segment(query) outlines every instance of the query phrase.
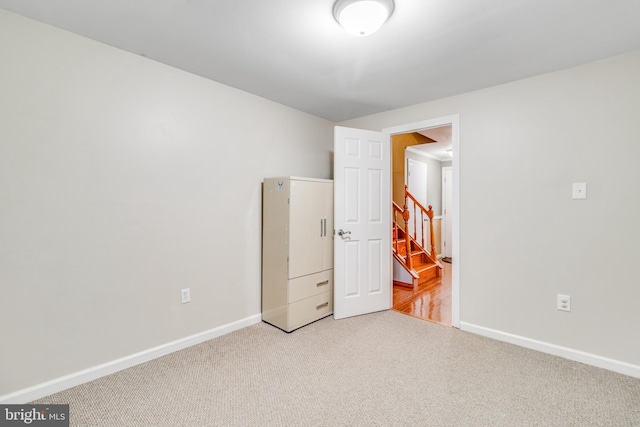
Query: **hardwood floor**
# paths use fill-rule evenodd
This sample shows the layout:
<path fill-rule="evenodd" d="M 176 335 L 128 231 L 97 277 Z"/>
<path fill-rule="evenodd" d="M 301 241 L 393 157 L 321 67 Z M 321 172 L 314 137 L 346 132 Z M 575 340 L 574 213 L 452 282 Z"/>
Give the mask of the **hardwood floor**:
<path fill-rule="evenodd" d="M 428 280 L 427 282 L 420 284 L 416 290 L 400 286 L 394 285 L 393 290 L 393 310 L 418 318 L 435 322 L 448 326 L 452 326 L 452 321 L 451 308 L 452 304 L 451 293 L 451 263 L 441 262 L 443 268 L 441 277 Z"/>

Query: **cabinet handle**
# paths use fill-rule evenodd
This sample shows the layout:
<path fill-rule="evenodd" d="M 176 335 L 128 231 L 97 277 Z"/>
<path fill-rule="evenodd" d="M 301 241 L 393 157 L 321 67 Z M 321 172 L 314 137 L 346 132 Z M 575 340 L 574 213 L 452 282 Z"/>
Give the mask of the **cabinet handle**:
<path fill-rule="evenodd" d="M 320 237 L 323 237 L 323 221 L 324 220 L 320 219 Z"/>
<path fill-rule="evenodd" d="M 327 221 L 325 217 L 323 220 L 324 228 L 323 237 L 326 237 L 326 221 Z"/>
<path fill-rule="evenodd" d="M 319 287 L 324 285 L 328 285 L 329 284 L 329 280 L 325 280 L 325 281 L 317 283 L 316 286 Z"/>
<path fill-rule="evenodd" d="M 325 303 L 320 304 L 316 306 L 317 311 L 318 310 L 322 308 L 327 307 L 329 304 L 329 302 L 325 302 Z"/>

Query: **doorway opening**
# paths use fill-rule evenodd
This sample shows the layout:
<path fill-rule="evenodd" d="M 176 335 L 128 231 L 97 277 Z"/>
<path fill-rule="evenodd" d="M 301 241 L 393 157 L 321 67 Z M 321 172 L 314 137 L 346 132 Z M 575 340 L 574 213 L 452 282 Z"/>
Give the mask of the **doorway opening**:
<path fill-rule="evenodd" d="M 459 327 L 459 291 L 458 270 L 459 264 L 457 242 L 458 237 L 457 208 L 458 204 L 456 175 L 458 154 L 458 116 L 449 117 L 385 129 L 391 134 L 392 170 L 392 199 L 395 204 L 401 206 L 414 199 L 419 201 L 418 205 L 428 206 L 433 215 L 431 219 L 412 219 L 406 222 L 405 232 L 432 243 L 425 245 L 437 260 L 438 275 L 429 274 L 411 284 L 403 283 L 401 267 L 407 268 L 394 257 L 393 309 L 399 312 L 445 325 Z"/>

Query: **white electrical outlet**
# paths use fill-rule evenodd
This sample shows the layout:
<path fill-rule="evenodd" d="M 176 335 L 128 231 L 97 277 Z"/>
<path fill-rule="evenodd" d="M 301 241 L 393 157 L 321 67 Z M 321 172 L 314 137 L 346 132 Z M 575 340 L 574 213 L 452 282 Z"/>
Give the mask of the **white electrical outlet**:
<path fill-rule="evenodd" d="M 585 183 L 573 183 L 572 188 L 572 198 L 575 199 L 586 199 L 587 197 L 587 184 Z"/>
<path fill-rule="evenodd" d="M 571 310 L 571 297 L 567 295 L 558 294 L 557 297 L 557 308 L 558 310 L 570 312 Z"/>
<path fill-rule="evenodd" d="M 181 300 L 182 304 L 187 303 L 191 301 L 190 294 L 190 288 L 186 288 L 181 290 Z"/>

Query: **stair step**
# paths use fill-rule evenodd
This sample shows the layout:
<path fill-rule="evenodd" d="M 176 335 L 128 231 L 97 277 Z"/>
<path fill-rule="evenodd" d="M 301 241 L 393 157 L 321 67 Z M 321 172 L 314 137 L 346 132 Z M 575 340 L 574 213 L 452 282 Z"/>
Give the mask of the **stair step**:
<path fill-rule="evenodd" d="M 427 256 L 422 254 L 421 254 L 417 255 L 412 255 L 412 265 L 430 265 L 435 263 Z"/>
<path fill-rule="evenodd" d="M 425 264 L 421 265 L 413 266 L 413 269 L 419 274 L 429 270 L 436 269 L 437 267 L 437 265 L 433 263 L 429 264 Z"/>
<path fill-rule="evenodd" d="M 436 264 L 431 264 L 419 270 L 415 269 L 419 276 L 418 283 L 422 283 L 439 276 L 438 267 Z"/>
<path fill-rule="evenodd" d="M 424 253 L 420 249 L 415 249 L 410 253 L 412 268 L 419 276 L 418 282 L 423 283 L 439 276 L 438 266 Z M 394 244 L 394 249 L 398 255 L 406 261 L 407 257 L 407 243 L 406 238 L 401 238 L 397 240 L 397 250 Z"/>

